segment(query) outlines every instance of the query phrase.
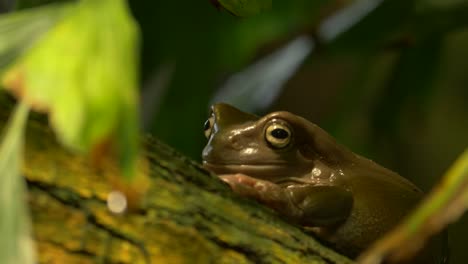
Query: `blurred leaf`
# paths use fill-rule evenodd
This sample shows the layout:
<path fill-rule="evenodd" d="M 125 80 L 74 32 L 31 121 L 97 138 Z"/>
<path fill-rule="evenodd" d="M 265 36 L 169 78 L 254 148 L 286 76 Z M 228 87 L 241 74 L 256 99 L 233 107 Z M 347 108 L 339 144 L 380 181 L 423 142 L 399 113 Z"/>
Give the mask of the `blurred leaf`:
<path fill-rule="evenodd" d="M 0 235 L 0 263 L 16 263 L 29 264 L 36 263 L 30 225 L 24 180 L 20 172 L 24 139 L 24 131 L 28 113 L 28 107 L 24 104 L 19 104 L 13 115 L 12 119 L 6 127 L 6 133 L 3 137 L 0 149 Z"/>
<path fill-rule="evenodd" d="M 33 109 L 49 112 L 52 125 L 63 144 L 75 150 L 96 153 L 101 156 L 108 155 L 106 149 L 118 152 L 121 170 L 126 177 L 130 177 L 135 173 L 138 142 L 137 81 L 137 70 L 138 64 L 137 55 L 138 29 L 130 16 L 125 0 L 83 0 L 72 6 L 73 10 L 10 68 L 3 77 L 4 86 L 30 105 Z"/>
<path fill-rule="evenodd" d="M 324 20 L 321 24 L 318 29 L 318 35 L 323 42 L 328 42 L 333 41 L 336 37 L 350 29 L 356 24 L 357 24 L 368 15 L 372 13 L 384 0 L 362 0 L 360 1 L 355 1 L 350 5 L 338 11 L 334 14 Z"/>
<path fill-rule="evenodd" d="M 6 14 L 0 16 L 0 75 L 4 69 L 20 55 L 31 46 L 62 18 L 70 11 L 70 5 L 59 4 L 55 4 L 39 8 L 26 10 L 21 12 L 17 12 Z"/>
<path fill-rule="evenodd" d="M 434 34 L 446 33 L 468 25 L 468 2 L 461 0 L 450 1 L 432 0 L 361 0 L 356 2 L 349 7 L 325 20 L 320 26 L 318 34 L 322 41 L 329 42 L 327 49 L 331 51 L 348 51 L 353 50 L 370 52 L 383 48 L 406 47 L 419 39 L 423 39 Z"/>
<path fill-rule="evenodd" d="M 403 260 L 411 258 L 427 241 L 432 236 L 436 234 L 461 217 L 468 207 L 468 149 L 463 153 L 446 173 L 442 180 L 433 190 L 414 213 L 413 213 L 400 225 L 388 235 L 378 241 L 360 257 L 359 263 L 366 264 L 374 264 L 381 263 L 386 259 L 390 259 L 392 263 L 399 263 Z"/>
<path fill-rule="evenodd" d="M 15 2 L 15 6 L 16 10 L 18 10 L 26 8 L 37 7 L 43 5 L 59 2 L 70 2 L 74 0 L 11 0 Z"/>
<path fill-rule="evenodd" d="M 327 49 L 333 51 L 345 51 L 354 50 L 372 52 L 378 48 L 385 47 L 389 42 L 398 40 L 408 27 L 414 13 L 414 4 L 415 0 L 366 0 L 364 1 L 357 1 L 348 8 L 326 20 L 320 27 L 319 33 L 324 42 L 329 42 Z"/>
<path fill-rule="evenodd" d="M 313 49 L 314 44 L 312 40 L 304 35 L 295 39 L 283 47 L 236 74 L 232 75 L 222 87 L 216 93 L 210 103 L 224 102 L 234 105 L 247 112 L 254 112 L 258 113 L 266 110 L 279 95 L 281 92 L 284 84 L 297 70 Z"/>
<path fill-rule="evenodd" d="M 272 0 L 212 0 L 213 4 L 218 7 L 220 6 L 224 8 L 234 15 L 243 17 L 248 16 L 254 15 L 263 11 L 270 9 L 272 5 Z"/>
<path fill-rule="evenodd" d="M 150 127 L 150 125 L 160 106 L 161 101 L 169 88 L 171 82 L 176 68 L 175 62 L 166 62 L 160 66 L 151 78 L 145 82 L 144 86 L 142 90 L 140 107 L 142 115 L 142 119 L 143 127 L 146 128 Z"/>

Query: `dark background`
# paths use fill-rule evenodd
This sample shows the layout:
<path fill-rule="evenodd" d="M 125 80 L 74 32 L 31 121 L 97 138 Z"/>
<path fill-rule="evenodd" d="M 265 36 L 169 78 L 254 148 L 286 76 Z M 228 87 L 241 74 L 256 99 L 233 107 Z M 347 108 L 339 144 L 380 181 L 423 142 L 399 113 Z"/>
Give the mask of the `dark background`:
<path fill-rule="evenodd" d="M 204 143 L 203 128 L 214 94 L 234 76 L 242 76 L 244 81 L 229 85 L 233 90 L 251 86 L 243 95 L 233 98 L 226 96 L 220 98 L 224 101 L 235 102 L 238 107 L 261 114 L 277 110 L 287 110 L 303 116 L 316 123 L 336 137 L 341 143 L 410 179 L 425 190 L 429 190 L 454 160 L 468 145 L 468 1 L 427 0 L 423 1 L 402 0 L 366 1 L 377 6 L 347 26 L 337 36 L 331 37 L 320 33 L 326 20 L 359 1 L 341 0 L 330 1 L 316 0 L 273 1 L 273 10 L 248 18 L 239 18 L 217 10 L 207 1 L 152 1 L 134 0 L 129 3 L 143 34 L 141 63 L 142 111 L 145 131 L 156 136 L 190 157 L 199 160 Z M 303 61 L 288 74 L 275 74 L 270 77 L 264 73 L 274 62 L 264 60 L 272 54 L 283 49 L 300 35 L 313 40 L 315 45 L 310 53 L 303 54 Z M 452 226 L 450 232 L 452 263 L 467 263 L 466 238 L 468 234 L 467 216 Z M 253 95 L 263 82 L 278 84 L 277 89 L 265 90 L 261 99 L 273 95 L 276 99 L 265 103 L 265 99 L 255 100 Z M 14 1 L 0 0 L 0 10 L 6 10 Z M 274 61 L 277 65 L 285 65 L 290 57 L 285 56 Z M 23 5 L 37 4 L 48 1 L 22 1 Z M 260 61 L 265 62 L 254 71 L 251 66 Z"/>

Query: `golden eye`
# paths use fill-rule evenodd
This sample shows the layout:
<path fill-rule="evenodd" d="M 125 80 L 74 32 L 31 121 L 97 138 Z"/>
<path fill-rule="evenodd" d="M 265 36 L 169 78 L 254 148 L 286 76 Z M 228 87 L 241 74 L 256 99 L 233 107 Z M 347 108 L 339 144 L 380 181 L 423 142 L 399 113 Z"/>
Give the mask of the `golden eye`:
<path fill-rule="evenodd" d="M 290 142 L 291 140 L 291 132 L 289 128 L 285 125 L 278 123 L 271 123 L 267 128 L 265 132 L 265 136 L 266 140 L 272 147 L 277 148 L 283 148 L 287 146 Z"/>
<path fill-rule="evenodd" d="M 212 128 L 214 123 L 214 116 L 212 116 L 206 120 L 204 124 L 204 133 L 206 138 L 209 138 L 212 132 Z"/>

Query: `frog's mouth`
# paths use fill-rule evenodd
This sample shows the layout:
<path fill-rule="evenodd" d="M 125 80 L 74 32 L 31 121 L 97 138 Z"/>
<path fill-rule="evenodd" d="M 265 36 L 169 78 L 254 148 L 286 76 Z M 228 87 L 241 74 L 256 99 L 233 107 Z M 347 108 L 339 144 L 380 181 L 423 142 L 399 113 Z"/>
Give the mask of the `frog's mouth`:
<path fill-rule="evenodd" d="M 212 172 L 219 175 L 228 174 L 235 174 L 239 173 L 256 178 L 270 180 L 270 181 L 283 178 L 287 173 L 289 167 L 285 164 L 280 163 L 276 164 L 230 164 L 212 163 L 207 161 L 203 161 L 203 167 Z"/>

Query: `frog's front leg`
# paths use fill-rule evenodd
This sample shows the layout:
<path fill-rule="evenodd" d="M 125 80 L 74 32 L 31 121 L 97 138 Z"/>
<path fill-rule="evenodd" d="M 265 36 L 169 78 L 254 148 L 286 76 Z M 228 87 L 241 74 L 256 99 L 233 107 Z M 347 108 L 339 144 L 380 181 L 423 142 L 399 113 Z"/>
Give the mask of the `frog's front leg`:
<path fill-rule="evenodd" d="M 276 184 L 269 181 L 262 180 L 238 173 L 239 174 L 227 174 L 219 176 L 222 180 L 229 184 L 233 191 L 241 196 L 255 199 L 260 202 L 282 213 L 286 213 L 291 214 L 296 208 L 291 204 L 291 200 L 288 196 L 284 189 L 280 186 Z M 288 212 L 283 211 L 287 209 Z"/>
<path fill-rule="evenodd" d="M 351 211 L 353 200 L 351 192 L 340 186 L 320 186 L 309 184 L 294 184 L 283 186 L 267 181 L 255 178 L 242 174 L 228 174 L 219 176 L 221 179 L 229 184 L 233 191 L 242 196 L 252 198 L 262 203 L 275 210 L 285 217 L 304 226 L 327 226 L 336 224 L 345 220 L 349 215 Z"/>

